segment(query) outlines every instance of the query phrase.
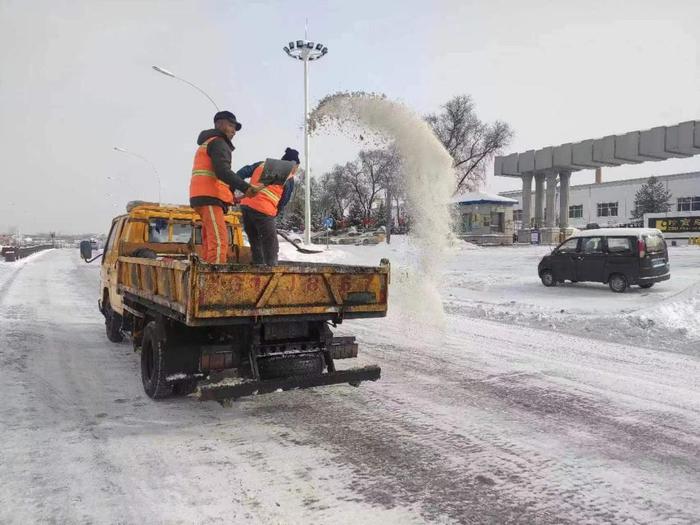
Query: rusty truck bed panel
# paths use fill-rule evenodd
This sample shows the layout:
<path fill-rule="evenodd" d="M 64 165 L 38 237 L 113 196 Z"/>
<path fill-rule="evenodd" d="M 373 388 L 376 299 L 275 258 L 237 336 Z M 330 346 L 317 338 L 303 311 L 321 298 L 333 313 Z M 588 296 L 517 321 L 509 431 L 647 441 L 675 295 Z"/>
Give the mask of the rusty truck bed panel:
<path fill-rule="evenodd" d="M 310 263 L 282 262 L 274 268 L 248 265 L 209 265 L 191 261 L 155 260 L 120 256 L 118 274 L 120 290 L 178 313 L 189 326 L 204 325 L 227 319 L 327 315 L 329 319 L 340 318 L 346 315 L 354 317 L 374 317 L 386 314 L 389 277 L 389 264 L 376 267 L 363 267 Z"/>

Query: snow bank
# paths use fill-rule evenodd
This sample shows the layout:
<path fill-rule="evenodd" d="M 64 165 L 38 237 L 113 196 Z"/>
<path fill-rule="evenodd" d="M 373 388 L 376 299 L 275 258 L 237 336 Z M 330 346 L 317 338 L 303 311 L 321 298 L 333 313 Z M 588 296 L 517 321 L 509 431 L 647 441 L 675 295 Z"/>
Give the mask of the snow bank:
<path fill-rule="evenodd" d="M 632 322 L 636 321 L 639 325 L 648 329 L 656 326 L 679 332 L 693 339 L 700 340 L 700 295 L 700 282 L 675 296 L 653 307 L 644 309 L 626 316 Z"/>
<path fill-rule="evenodd" d="M 393 143 L 401 158 L 403 179 L 407 194 L 407 205 L 412 218 L 411 238 L 414 248 L 409 266 L 398 274 L 398 295 L 404 313 L 423 322 L 439 321 L 443 319 L 443 309 L 438 287 L 448 252 L 451 223 L 449 205 L 454 179 L 451 158 L 425 121 L 403 105 L 380 96 L 363 93 L 339 93 L 327 97 L 321 101 L 310 117 L 311 129 L 317 131 L 332 124 L 345 131 L 358 126 L 367 129 Z"/>

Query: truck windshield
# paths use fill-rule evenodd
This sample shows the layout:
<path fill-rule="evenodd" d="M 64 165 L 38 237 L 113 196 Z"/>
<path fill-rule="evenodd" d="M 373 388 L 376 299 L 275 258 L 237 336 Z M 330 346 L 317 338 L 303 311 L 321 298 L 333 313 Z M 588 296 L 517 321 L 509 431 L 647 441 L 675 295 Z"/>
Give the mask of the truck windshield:
<path fill-rule="evenodd" d="M 659 235 L 646 235 L 645 239 L 647 251 L 649 253 L 658 253 L 664 251 L 665 245 L 663 238 Z"/>

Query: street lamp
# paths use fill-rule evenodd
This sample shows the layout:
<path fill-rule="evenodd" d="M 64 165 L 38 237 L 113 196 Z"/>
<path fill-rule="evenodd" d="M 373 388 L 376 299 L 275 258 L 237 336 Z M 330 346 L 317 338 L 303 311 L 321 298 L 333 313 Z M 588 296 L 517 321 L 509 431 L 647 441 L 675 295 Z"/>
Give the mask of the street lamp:
<path fill-rule="evenodd" d="M 159 174 L 154 164 L 149 160 L 145 157 L 122 148 L 114 146 L 116 147 L 112 148 L 116 151 L 134 156 L 142 160 L 148 164 L 153 170 L 156 176 L 158 184 L 158 203 L 160 204 L 162 199 L 161 198 L 161 183 Z"/>
<path fill-rule="evenodd" d="M 309 102 L 309 94 L 308 65 L 309 61 L 317 60 L 327 54 L 328 49 L 324 44 L 311 42 L 305 39 L 290 42 L 283 49 L 290 58 L 303 61 L 304 65 L 304 146 L 305 168 L 305 222 L 304 241 L 307 245 L 311 243 L 311 213 L 310 196 L 311 180 L 309 156 L 309 135 L 308 128 L 309 110 L 308 106 Z"/>
<path fill-rule="evenodd" d="M 218 106 L 214 100 L 203 90 L 194 84 L 184 79 L 177 76 L 173 73 L 165 69 L 155 65 L 151 68 L 158 72 L 169 77 L 174 78 L 183 82 L 197 90 L 208 98 L 209 100 L 214 106 L 218 112 L 220 110 Z"/>

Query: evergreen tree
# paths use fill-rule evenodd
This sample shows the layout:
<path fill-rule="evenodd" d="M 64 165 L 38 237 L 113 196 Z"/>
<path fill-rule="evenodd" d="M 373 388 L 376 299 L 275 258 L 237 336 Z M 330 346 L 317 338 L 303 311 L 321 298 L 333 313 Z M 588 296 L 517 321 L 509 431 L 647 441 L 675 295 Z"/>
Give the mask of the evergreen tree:
<path fill-rule="evenodd" d="M 372 217 L 374 224 L 378 226 L 382 226 L 386 225 L 387 217 L 386 208 L 383 201 L 380 201 L 379 205 L 374 211 L 373 209 Z"/>
<path fill-rule="evenodd" d="M 350 207 L 348 217 L 348 223 L 353 226 L 358 226 L 362 224 L 362 220 L 364 215 L 364 212 L 362 207 L 357 201 L 353 201 Z"/>
<path fill-rule="evenodd" d="M 671 193 L 667 191 L 662 183 L 652 176 L 640 188 L 636 193 L 634 203 L 634 208 L 632 212 L 632 217 L 636 219 L 641 219 L 645 213 L 651 213 L 666 212 L 670 210 L 670 205 Z"/>

